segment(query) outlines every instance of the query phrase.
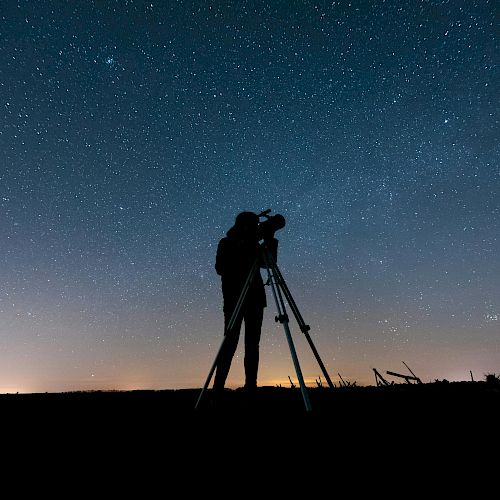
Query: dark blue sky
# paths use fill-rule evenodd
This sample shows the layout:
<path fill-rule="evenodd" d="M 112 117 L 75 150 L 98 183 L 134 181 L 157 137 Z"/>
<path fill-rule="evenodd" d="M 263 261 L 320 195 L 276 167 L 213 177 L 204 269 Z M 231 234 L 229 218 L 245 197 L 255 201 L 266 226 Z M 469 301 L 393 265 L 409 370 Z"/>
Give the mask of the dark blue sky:
<path fill-rule="evenodd" d="M 375 384 L 372 368 L 407 373 L 402 360 L 423 380 L 463 380 L 500 372 L 500 213 L 498 7 L 492 1 L 248 1 L 226 2 L 178 1 L 37 2 L 5 0 L 0 11 L 0 191 L 0 391 L 38 392 L 83 389 L 175 388 L 202 387 L 223 337 L 220 281 L 214 270 L 216 245 L 242 209 L 284 214 L 287 224 L 277 235 L 280 241 L 279 266 L 306 322 L 311 326 L 311 336 L 334 382 L 341 377 L 365 386 Z M 295 374 L 282 326 L 274 321 L 276 310 L 270 290 L 264 323 L 259 384 L 286 384 Z M 312 385 L 322 373 L 293 320 L 290 324 L 306 381 Z M 230 373 L 229 385 L 241 386 L 243 373 L 239 354 Z"/>

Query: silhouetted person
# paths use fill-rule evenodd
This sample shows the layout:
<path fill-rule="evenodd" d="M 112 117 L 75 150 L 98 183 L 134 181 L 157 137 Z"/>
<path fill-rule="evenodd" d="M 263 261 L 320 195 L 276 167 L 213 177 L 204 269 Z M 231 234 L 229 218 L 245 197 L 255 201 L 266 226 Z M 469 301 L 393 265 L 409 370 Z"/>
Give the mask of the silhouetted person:
<path fill-rule="evenodd" d="M 245 390 L 252 391 L 257 387 L 257 380 L 259 360 L 259 347 L 264 308 L 267 304 L 263 280 L 260 271 L 260 267 L 265 268 L 265 263 L 262 257 L 262 251 L 258 236 L 259 216 L 252 212 L 241 212 L 236 218 L 234 226 L 227 231 L 226 236 L 219 241 L 217 250 L 215 267 L 216 271 L 221 277 L 225 333 L 225 338 L 218 356 L 213 389 L 219 395 L 223 390 L 239 340 L 242 323 L 245 322 L 244 349 Z M 251 269 L 257 258 L 259 266 L 250 284 L 244 301 L 241 306 L 240 311 L 232 329 L 228 332 L 227 328 Z M 278 241 L 273 235 L 267 237 L 264 242 L 276 261 Z"/>

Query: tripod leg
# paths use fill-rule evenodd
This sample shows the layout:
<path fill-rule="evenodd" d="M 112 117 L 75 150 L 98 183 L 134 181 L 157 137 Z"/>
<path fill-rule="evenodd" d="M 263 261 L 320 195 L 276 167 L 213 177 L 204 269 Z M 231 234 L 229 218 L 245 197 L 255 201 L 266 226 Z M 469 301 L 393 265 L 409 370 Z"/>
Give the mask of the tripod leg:
<path fill-rule="evenodd" d="M 277 281 L 283 291 L 287 301 L 290 306 L 302 332 L 303 332 L 314 355 L 328 383 L 329 387 L 333 389 L 335 387 L 331 379 L 309 334 L 310 327 L 306 325 L 294 300 L 277 265 L 271 253 L 267 251 L 267 256 L 270 266 L 277 277 Z"/>
<path fill-rule="evenodd" d="M 288 317 L 285 309 L 284 302 L 276 282 L 275 274 L 273 273 L 274 269 L 270 267 L 270 263 L 266 252 L 264 254 L 264 260 L 266 265 L 273 294 L 278 311 L 278 319 L 283 325 L 291 354 L 295 369 L 299 382 L 305 406 L 307 411 L 311 411 L 311 405 L 308 392 L 305 384 L 299 362 L 289 328 L 288 321 Z"/>
<path fill-rule="evenodd" d="M 195 409 L 197 409 L 200 402 L 205 391 L 208 387 L 215 371 L 218 359 L 222 350 L 223 346 L 227 339 L 227 334 L 232 330 L 246 296 L 249 286 L 256 272 L 259 267 L 258 263 L 258 259 L 256 259 L 248 275 L 237 302 L 231 317 L 226 327 L 223 340 L 220 346 L 215 359 L 202 389 L 196 402 Z"/>

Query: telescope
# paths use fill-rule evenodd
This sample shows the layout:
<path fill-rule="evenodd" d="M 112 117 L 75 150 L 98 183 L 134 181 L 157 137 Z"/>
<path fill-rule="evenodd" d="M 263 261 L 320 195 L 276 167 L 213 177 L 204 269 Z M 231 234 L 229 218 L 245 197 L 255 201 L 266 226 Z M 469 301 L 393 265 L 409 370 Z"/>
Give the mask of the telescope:
<path fill-rule="evenodd" d="M 272 215 L 268 215 L 271 209 L 267 209 L 259 214 L 259 217 L 264 217 L 267 219 L 260 223 L 259 224 L 257 232 L 258 236 L 258 240 L 271 240 L 274 236 L 275 232 L 285 227 L 285 218 L 280 214 Z"/>

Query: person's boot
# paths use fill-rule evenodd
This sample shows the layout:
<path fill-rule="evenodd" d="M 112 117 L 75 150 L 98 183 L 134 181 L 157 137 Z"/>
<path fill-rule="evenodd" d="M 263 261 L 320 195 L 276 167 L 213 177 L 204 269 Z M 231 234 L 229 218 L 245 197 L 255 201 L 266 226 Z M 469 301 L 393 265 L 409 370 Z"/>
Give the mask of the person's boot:
<path fill-rule="evenodd" d="M 215 387 L 212 389 L 211 396 L 211 405 L 212 409 L 216 410 L 220 410 L 224 408 L 225 407 L 227 403 L 226 398 L 227 400 L 226 395 L 224 387 Z"/>
<path fill-rule="evenodd" d="M 257 400 L 257 384 L 245 384 L 243 388 L 243 403 L 244 407 L 248 409 L 252 409 L 255 407 Z"/>

